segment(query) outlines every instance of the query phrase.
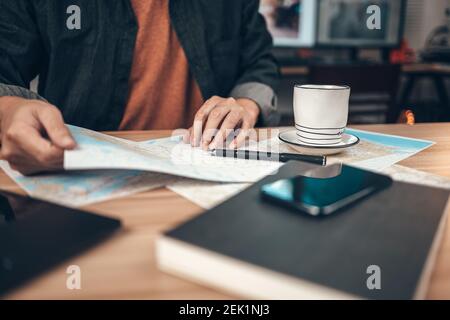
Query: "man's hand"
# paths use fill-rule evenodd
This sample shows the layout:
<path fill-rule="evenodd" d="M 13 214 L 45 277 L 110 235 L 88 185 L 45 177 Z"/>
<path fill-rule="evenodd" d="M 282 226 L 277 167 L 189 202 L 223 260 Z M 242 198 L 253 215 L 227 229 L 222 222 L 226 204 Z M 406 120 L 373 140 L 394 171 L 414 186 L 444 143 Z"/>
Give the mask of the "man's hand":
<path fill-rule="evenodd" d="M 65 124 L 62 116 L 60 112 L 56 107 L 44 102 L 36 100 L 27 100 L 22 98 L 12 97 L 0 97 L 0 117 L 1 139 L 1 158 L 8 161 L 12 169 L 16 170 L 24 174 L 30 174 L 38 172 L 61 169 L 63 165 L 63 160 L 64 150 L 73 149 L 76 144 Z"/>
<path fill-rule="evenodd" d="M 249 135 L 251 130 L 256 124 L 260 111 L 259 107 L 253 100 L 247 99 L 243 99 L 223 98 L 215 96 L 206 101 L 196 114 L 193 125 L 185 136 L 184 141 L 195 147 L 201 146 L 204 149 L 227 148 L 237 148 L 241 146 Z M 232 136 L 233 141 L 226 147 L 224 142 Z M 238 134 L 235 130 L 239 129 Z"/>

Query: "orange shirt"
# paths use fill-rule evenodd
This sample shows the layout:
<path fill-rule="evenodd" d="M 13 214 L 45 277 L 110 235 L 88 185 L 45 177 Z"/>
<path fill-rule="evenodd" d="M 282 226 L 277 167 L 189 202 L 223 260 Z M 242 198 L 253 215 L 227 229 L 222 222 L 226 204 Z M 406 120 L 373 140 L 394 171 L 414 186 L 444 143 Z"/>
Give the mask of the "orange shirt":
<path fill-rule="evenodd" d="M 129 94 L 124 116 L 120 125 L 121 130 L 175 129 L 180 128 L 186 128 L 191 126 L 196 112 L 203 102 L 203 98 L 199 88 L 189 69 L 188 62 L 184 51 L 170 22 L 168 0 L 131 0 L 138 24 L 138 30 L 131 73 L 129 81 Z"/>

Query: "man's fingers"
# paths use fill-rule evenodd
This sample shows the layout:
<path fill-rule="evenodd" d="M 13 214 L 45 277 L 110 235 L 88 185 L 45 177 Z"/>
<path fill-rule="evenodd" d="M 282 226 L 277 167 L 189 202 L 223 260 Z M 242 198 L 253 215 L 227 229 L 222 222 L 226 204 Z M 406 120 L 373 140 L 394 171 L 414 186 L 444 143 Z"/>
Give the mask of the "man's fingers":
<path fill-rule="evenodd" d="M 15 164 L 10 164 L 10 168 L 21 173 L 21 174 L 26 176 L 35 174 L 39 173 L 56 171 L 57 170 L 61 168 L 57 167 L 59 168 L 40 168 L 24 163 L 16 163 L 18 164 L 13 163 Z"/>
<path fill-rule="evenodd" d="M 183 142 L 187 144 L 188 143 L 190 143 L 190 138 L 192 134 L 192 127 L 188 129 L 183 136 Z"/>
<path fill-rule="evenodd" d="M 203 126 L 210 113 L 223 98 L 217 96 L 213 96 L 213 97 L 207 100 L 201 107 L 196 114 L 195 117 L 190 139 L 191 145 L 196 147 L 200 145 L 200 143 L 202 136 Z"/>
<path fill-rule="evenodd" d="M 218 133 L 220 125 L 224 120 L 230 111 L 232 107 L 229 105 L 220 104 L 213 109 L 210 113 L 203 131 L 202 142 L 204 148 L 207 148 L 211 142 L 214 136 Z"/>
<path fill-rule="evenodd" d="M 25 153 L 18 155 L 13 155 L 8 157 L 8 162 L 11 168 L 12 169 L 17 171 L 25 175 L 33 174 L 40 172 L 57 170 L 63 168 L 63 158 L 62 156 L 57 160 L 50 161 L 44 164 L 39 163 L 37 159 L 31 158 Z"/>
<path fill-rule="evenodd" d="M 36 173 L 36 168 L 34 168 L 28 165 L 24 164 L 10 164 L 10 168 L 13 170 L 20 172 L 23 175 L 30 175 L 34 173 Z"/>
<path fill-rule="evenodd" d="M 49 141 L 42 137 L 35 127 L 29 126 L 24 127 L 18 126 L 18 127 L 10 129 L 7 134 L 8 141 L 2 146 L 2 153 L 6 158 L 19 157 L 28 159 L 30 166 L 35 165 L 46 168 L 58 168 L 62 166 L 63 160 L 64 150 L 54 145 Z"/>
<path fill-rule="evenodd" d="M 209 115 L 210 112 L 215 108 L 217 104 L 218 104 L 225 99 L 222 98 L 217 96 L 213 96 L 204 103 L 199 110 L 196 115 L 195 120 L 204 122 Z"/>
<path fill-rule="evenodd" d="M 213 140 L 209 146 L 209 149 L 213 150 L 214 149 L 218 147 L 223 145 L 223 143 L 231 133 L 234 133 L 234 130 L 239 124 L 242 120 L 241 115 L 239 112 L 235 111 L 230 111 L 224 120 L 222 124 L 220 129 Z"/>
<path fill-rule="evenodd" d="M 190 137 L 190 142 L 193 147 L 197 147 L 200 145 L 201 137 L 202 137 L 203 123 L 202 121 L 196 121 L 198 120 L 194 121 L 192 128 L 192 131 Z"/>
<path fill-rule="evenodd" d="M 41 172 L 53 171 L 54 170 L 62 169 L 63 165 L 63 157 L 59 157 L 59 161 L 51 161 L 47 163 L 43 164 L 39 163 L 38 160 L 29 157 L 26 153 L 15 155 L 4 156 L 2 151 L 2 157 L 9 160 L 7 161 L 12 169 L 21 173 L 24 175 L 28 175 Z"/>
<path fill-rule="evenodd" d="M 249 121 L 244 120 L 242 124 L 242 126 L 237 136 L 232 142 L 229 147 L 232 149 L 240 148 L 245 142 L 247 138 L 249 138 L 253 130 L 252 131 L 252 126 Z"/>
<path fill-rule="evenodd" d="M 37 110 L 37 115 L 39 120 L 45 129 L 48 136 L 52 143 L 58 147 L 64 149 L 71 149 L 75 148 L 76 144 L 75 140 L 71 136 L 70 132 L 64 123 L 63 117 L 58 109 L 48 107 L 50 108 L 44 108 L 40 110 Z"/>

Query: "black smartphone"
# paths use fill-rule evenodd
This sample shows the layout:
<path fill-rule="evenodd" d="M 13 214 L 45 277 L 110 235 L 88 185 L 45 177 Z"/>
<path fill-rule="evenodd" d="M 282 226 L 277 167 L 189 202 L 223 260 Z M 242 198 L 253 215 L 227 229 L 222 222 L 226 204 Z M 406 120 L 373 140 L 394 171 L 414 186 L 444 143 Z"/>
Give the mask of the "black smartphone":
<path fill-rule="evenodd" d="M 281 180 L 262 186 L 261 191 L 263 198 L 272 202 L 283 205 L 301 212 L 314 216 L 329 215 L 354 203 L 378 191 L 389 187 L 392 183 L 392 179 L 387 176 L 349 166 L 336 164 L 339 173 L 332 177 L 313 177 L 299 176 L 288 179 Z"/>

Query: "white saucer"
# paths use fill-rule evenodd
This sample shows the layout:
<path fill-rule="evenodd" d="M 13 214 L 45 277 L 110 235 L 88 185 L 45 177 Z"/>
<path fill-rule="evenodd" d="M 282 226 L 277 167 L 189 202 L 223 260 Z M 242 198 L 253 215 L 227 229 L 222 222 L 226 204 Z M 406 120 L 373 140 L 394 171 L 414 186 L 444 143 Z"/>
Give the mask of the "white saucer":
<path fill-rule="evenodd" d="M 331 155 L 339 153 L 358 144 L 361 140 L 356 136 L 344 133 L 342 136 L 342 141 L 339 143 L 327 146 L 323 146 L 300 142 L 297 137 L 297 129 L 292 129 L 279 133 L 279 139 L 285 143 L 290 147 L 296 151 L 302 154 L 311 155 Z"/>

